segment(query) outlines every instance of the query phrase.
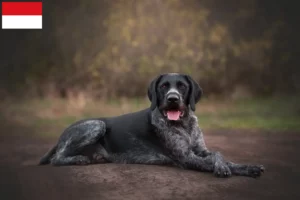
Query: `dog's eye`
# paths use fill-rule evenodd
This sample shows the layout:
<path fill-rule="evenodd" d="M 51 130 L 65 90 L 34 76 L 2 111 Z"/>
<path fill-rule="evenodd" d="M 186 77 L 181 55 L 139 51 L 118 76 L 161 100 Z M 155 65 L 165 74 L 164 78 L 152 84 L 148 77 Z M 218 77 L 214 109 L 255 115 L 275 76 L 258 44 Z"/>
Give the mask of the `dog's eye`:
<path fill-rule="evenodd" d="M 167 88 L 167 84 L 164 84 L 159 87 L 162 89 L 163 89 Z"/>
<path fill-rule="evenodd" d="M 181 82 L 178 86 L 179 89 L 185 89 L 187 87 L 183 84 Z"/>

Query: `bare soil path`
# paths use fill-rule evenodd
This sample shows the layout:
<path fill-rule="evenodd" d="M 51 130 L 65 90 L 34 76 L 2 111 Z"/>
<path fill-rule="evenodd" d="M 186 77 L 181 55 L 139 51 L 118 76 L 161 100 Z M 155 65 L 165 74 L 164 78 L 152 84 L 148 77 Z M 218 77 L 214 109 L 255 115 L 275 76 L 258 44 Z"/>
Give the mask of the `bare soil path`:
<path fill-rule="evenodd" d="M 102 200 L 125 199 L 134 200 L 153 199 L 157 200 L 164 199 L 176 200 L 189 199 L 226 199 L 230 200 L 237 199 L 300 199 L 300 133 L 282 133 L 227 131 L 216 131 L 204 133 L 207 145 L 210 149 L 220 151 L 226 158 L 235 162 L 264 164 L 266 168 L 265 174 L 259 180 L 245 177 L 234 177 L 226 179 L 215 178 L 212 174 L 179 169 L 170 167 L 158 166 L 134 165 L 102 164 L 97 165 L 57 167 L 36 165 L 39 159 L 57 140 L 32 137 L 24 137 L 25 133 L 13 134 L 6 136 L 14 130 L 7 129 L 5 135 L 0 133 L 0 199 L 6 200 L 13 199 L 29 200 L 72 199 L 93 199 Z"/>

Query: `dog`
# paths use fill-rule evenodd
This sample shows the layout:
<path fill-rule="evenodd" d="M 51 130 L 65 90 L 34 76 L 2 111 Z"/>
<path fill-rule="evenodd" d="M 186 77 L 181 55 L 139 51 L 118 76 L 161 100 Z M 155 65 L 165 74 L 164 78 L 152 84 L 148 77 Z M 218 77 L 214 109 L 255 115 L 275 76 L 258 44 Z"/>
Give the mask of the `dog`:
<path fill-rule="evenodd" d="M 229 177 L 233 175 L 246 176 L 255 178 L 261 176 L 265 169 L 263 165 L 254 165 L 238 164 L 226 161 L 220 153 L 209 151 L 206 147 L 202 132 L 198 125 L 198 120 L 194 113 L 196 104 L 201 98 L 202 94 L 202 90 L 198 83 L 193 80 L 189 75 L 174 73 L 158 75 L 151 83 L 148 89 L 148 96 L 151 103 L 150 108 L 145 109 L 140 111 L 109 118 L 99 118 L 87 119 L 79 121 L 66 128 L 60 137 L 57 144 L 43 156 L 39 163 L 40 165 L 51 164 L 55 166 L 70 165 L 83 165 L 99 163 L 120 163 L 141 164 L 164 165 L 176 166 L 181 168 L 213 173 L 216 177 Z"/>

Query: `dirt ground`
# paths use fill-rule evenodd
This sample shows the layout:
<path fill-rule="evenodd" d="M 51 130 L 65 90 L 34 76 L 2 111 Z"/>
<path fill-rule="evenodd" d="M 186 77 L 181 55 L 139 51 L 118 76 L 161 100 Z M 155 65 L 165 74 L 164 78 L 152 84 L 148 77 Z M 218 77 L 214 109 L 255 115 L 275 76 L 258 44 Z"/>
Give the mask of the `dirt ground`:
<path fill-rule="evenodd" d="M 246 199 L 300 199 L 299 191 L 300 181 L 300 133 L 278 133 L 249 131 L 245 132 L 237 131 L 213 131 L 205 133 L 207 146 L 212 150 L 221 151 L 226 158 L 235 162 L 246 163 L 257 163 L 265 165 L 266 171 L 261 178 L 257 179 L 245 177 L 234 177 L 226 179 L 215 178 L 212 174 L 161 166 L 103 164 L 84 166 L 68 166 L 64 167 L 40 166 L 35 165 L 39 159 L 57 140 L 26 137 L 26 130 L 20 129 L 18 134 L 10 134 L 17 130 L 9 129 L 6 133 L 2 134 L 0 142 L 0 199 L 6 200 L 13 199 L 31 200 L 54 199 L 95 199 L 99 200 L 128 199 L 132 200 L 153 199 L 157 200 L 164 199 Z"/>

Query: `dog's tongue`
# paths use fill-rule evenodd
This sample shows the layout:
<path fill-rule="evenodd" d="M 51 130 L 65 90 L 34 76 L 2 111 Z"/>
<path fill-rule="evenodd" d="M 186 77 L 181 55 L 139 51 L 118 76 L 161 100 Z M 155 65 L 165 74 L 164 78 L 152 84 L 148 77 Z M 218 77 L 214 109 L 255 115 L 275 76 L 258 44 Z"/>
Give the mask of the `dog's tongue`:
<path fill-rule="evenodd" d="M 169 120 L 178 120 L 180 116 L 180 111 L 167 111 L 167 116 Z"/>

